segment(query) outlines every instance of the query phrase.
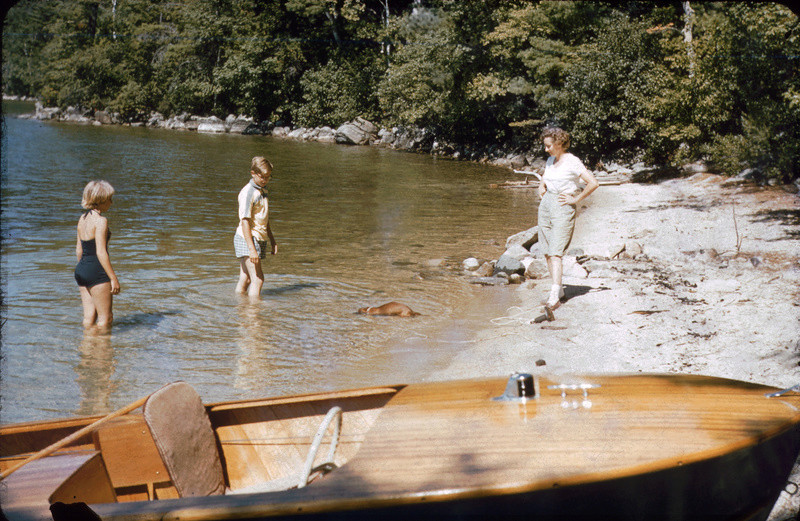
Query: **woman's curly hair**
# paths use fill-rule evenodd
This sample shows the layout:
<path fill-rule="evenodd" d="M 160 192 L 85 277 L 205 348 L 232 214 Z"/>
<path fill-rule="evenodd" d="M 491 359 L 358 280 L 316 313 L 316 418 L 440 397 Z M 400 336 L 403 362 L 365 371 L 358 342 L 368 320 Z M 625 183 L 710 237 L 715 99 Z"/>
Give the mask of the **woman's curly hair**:
<path fill-rule="evenodd" d="M 543 140 L 548 137 L 553 139 L 554 142 L 560 144 L 563 148 L 565 150 L 569 148 L 571 144 L 571 138 L 569 133 L 562 129 L 557 127 L 547 127 L 543 129 L 541 135 L 541 139 Z"/>

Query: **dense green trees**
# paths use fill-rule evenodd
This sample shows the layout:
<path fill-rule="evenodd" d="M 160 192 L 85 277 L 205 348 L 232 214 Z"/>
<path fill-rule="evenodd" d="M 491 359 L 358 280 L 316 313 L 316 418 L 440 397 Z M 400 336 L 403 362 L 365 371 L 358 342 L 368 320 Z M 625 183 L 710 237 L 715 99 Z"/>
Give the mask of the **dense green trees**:
<path fill-rule="evenodd" d="M 624 159 L 673 164 L 704 158 L 731 175 L 751 167 L 774 179 L 786 182 L 800 176 L 800 23 L 785 5 L 769 3 L 630 2 L 626 3 L 501 0 L 22 0 L 9 10 L 3 26 L 3 93 L 39 97 L 44 104 L 109 109 L 130 120 L 144 120 L 150 113 L 239 114 L 304 126 L 336 126 L 359 115 L 385 126 L 424 127 L 444 141 L 530 150 L 542 125 L 556 123 L 572 130 L 579 153 L 592 160 Z"/>

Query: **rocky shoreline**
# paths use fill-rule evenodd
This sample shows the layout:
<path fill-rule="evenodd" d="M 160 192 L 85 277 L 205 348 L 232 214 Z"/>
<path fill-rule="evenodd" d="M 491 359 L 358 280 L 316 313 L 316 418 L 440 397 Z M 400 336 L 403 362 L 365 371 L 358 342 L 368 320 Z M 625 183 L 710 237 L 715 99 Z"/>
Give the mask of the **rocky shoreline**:
<path fill-rule="evenodd" d="M 44 107 L 39 101 L 23 99 L 35 103 L 35 112 L 16 116 L 20 118 L 96 125 L 119 125 L 216 134 L 264 135 L 283 139 L 358 146 L 378 146 L 403 151 L 429 154 L 446 159 L 474 161 L 517 170 L 538 171 L 543 170 L 544 162 L 541 152 L 535 144 L 527 150 L 507 150 L 497 146 L 474 146 L 458 145 L 439 139 L 429 129 L 402 127 L 382 128 L 364 118 L 358 117 L 335 128 L 327 126 L 311 128 L 289 126 L 270 122 L 257 122 L 251 117 L 240 115 L 229 115 L 224 119 L 214 116 L 205 117 L 185 113 L 168 117 L 154 112 L 142 121 L 126 122 L 117 114 L 107 111 L 70 107 L 63 109 L 56 107 Z M 593 173 L 602 184 L 615 184 L 627 182 L 652 182 L 662 179 L 709 171 L 708 166 L 701 162 L 695 162 L 676 168 L 660 165 L 649 165 L 639 162 L 627 165 L 611 161 L 594 165 Z M 740 179 L 760 181 L 759 172 L 750 169 L 739 174 Z M 11 97 L 3 98 L 21 100 Z"/>

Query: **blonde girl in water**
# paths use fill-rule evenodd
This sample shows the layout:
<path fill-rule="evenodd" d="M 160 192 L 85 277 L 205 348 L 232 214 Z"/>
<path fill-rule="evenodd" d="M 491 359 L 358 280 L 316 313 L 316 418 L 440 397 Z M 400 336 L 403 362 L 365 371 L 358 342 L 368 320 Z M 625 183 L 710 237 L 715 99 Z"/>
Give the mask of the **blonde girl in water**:
<path fill-rule="evenodd" d="M 109 331 L 113 319 L 112 306 L 113 295 L 120 293 L 120 284 L 111 264 L 108 252 L 108 243 L 111 234 L 108 225 L 107 219 L 103 214 L 111 208 L 114 189 L 107 181 L 90 181 L 83 190 L 82 207 L 86 210 L 78 221 L 77 232 L 76 254 L 78 261 L 74 275 L 80 291 L 83 309 L 83 325 L 85 329 L 97 329 L 102 332 Z"/>

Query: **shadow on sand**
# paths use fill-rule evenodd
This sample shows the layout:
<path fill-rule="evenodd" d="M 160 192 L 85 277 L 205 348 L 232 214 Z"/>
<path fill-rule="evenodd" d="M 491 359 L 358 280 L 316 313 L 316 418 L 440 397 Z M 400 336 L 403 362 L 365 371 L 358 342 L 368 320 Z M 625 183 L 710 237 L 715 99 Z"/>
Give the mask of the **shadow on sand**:
<path fill-rule="evenodd" d="M 590 292 L 594 292 L 608 290 L 611 289 L 603 286 L 597 287 L 586 286 L 580 285 L 569 285 L 565 284 L 563 287 L 564 291 L 564 302 L 571 300 L 573 298 L 585 295 Z"/>

